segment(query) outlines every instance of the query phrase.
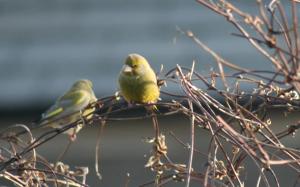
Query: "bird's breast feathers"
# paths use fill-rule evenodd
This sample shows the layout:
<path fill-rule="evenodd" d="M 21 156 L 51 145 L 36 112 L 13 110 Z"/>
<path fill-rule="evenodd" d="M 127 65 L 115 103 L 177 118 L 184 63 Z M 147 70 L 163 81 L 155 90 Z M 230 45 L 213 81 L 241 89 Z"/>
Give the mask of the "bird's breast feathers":
<path fill-rule="evenodd" d="M 121 75 L 119 80 L 120 84 L 121 93 L 128 102 L 150 103 L 153 102 L 157 101 L 157 100 L 159 96 L 159 91 L 155 81 L 145 79 L 145 77 L 139 76 L 133 76 Z"/>

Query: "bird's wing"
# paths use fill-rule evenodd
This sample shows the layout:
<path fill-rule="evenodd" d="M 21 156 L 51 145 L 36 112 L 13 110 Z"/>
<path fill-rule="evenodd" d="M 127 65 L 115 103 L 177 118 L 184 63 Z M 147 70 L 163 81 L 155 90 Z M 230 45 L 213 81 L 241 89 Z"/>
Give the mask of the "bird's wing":
<path fill-rule="evenodd" d="M 69 92 L 64 95 L 57 100 L 55 104 L 48 109 L 42 116 L 42 120 L 48 119 L 51 118 L 57 118 L 68 115 L 78 112 L 86 107 L 90 102 L 91 97 L 89 93 L 86 91 L 82 90 L 78 90 L 78 91 Z"/>

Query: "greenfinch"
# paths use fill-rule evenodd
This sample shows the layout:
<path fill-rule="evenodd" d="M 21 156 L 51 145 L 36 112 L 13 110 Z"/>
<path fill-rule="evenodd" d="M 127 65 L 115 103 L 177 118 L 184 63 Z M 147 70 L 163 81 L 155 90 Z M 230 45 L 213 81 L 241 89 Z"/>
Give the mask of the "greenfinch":
<path fill-rule="evenodd" d="M 121 94 L 128 103 L 140 103 L 145 104 L 156 103 L 159 98 L 160 92 L 157 84 L 157 80 L 156 75 L 146 59 L 142 56 L 138 54 L 129 54 L 125 61 L 125 63 L 119 75 L 119 86 Z"/>
<path fill-rule="evenodd" d="M 58 98 L 54 105 L 51 106 L 46 112 L 42 114 L 41 122 L 38 125 L 44 127 L 61 128 L 64 126 L 72 123 L 82 118 L 89 119 L 93 116 L 92 112 L 96 109 L 93 107 L 85 109 L 88 105 L 96 101 L 97 99 L 94 93 L 93 88 L 92 81 L 84 79 L 76 82 L 71 87 L 65 94 Z M 75 140 L 77 134 L 83 126 L 82 122 L 75 127 L 68 130 L 64 132 L 70 136 L 71 140 Z"/>

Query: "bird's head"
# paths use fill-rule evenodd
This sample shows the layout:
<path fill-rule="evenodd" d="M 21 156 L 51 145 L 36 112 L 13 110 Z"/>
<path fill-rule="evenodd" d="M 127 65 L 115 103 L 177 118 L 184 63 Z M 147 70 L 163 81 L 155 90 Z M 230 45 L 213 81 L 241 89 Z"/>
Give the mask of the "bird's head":
<path fill-rule="evenodd" d="M 126 74 L 127 75 L 141 75 L 149 65 L 147 60 L 142 56 L 138 54 L 129 54 L 125 61 L 125 63 L 122 69 L 122 73 Z"/>
<path fill-rule="evenodd" d="M 88 90 L 92 89 L 93 85 L 91 81 L 86 79 L 81 79 L 83 80 L 79 80 L 74 83 L 72 87 L 72 89 L 83 89 Z"/>

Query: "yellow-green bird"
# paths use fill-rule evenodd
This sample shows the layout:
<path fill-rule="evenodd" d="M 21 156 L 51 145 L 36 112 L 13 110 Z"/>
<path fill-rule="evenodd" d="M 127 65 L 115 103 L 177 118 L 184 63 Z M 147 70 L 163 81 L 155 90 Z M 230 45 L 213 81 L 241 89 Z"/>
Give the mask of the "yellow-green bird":
<path fill-rule="evenodd" d="M 156 103 L 159 98 L 160 92 L 157 84 L 157 80 L 156 75 L 146 59 L 142 56 L 138 54 L 129 54 L 125 61 L 125 63 L 120 73 L 119 78 L 119 86 L 121 94 L 128 103 L 143 103 L 145 104 Z"/>
<path fill-rule="evenodd" d="M 40 126 L 56 128 L 61 128 L 64 126 L 74 122 L 82 118 L 89 119 L 92 117 L 92 113 L 95 109 L 94 107 L 87 109 L 85 109 L 89 104 L 95 102 L 97 99 L 94 93 L 93 88 L 92 81 L 84 79 L 75 82 L 72 86 L 65 94 L 58 98 L 54 105 L 53 105 L 44 113 L 42 115 Z M 64 132 L 69 135 L 71 140 L 75 140 L 77 134 L 84 124 L 78 124 L 77 126 Z"/>

